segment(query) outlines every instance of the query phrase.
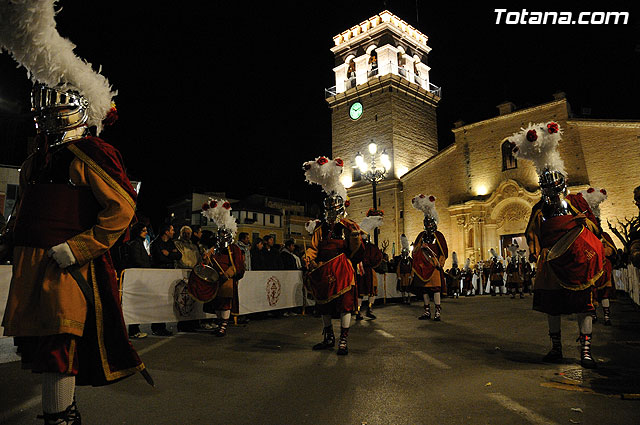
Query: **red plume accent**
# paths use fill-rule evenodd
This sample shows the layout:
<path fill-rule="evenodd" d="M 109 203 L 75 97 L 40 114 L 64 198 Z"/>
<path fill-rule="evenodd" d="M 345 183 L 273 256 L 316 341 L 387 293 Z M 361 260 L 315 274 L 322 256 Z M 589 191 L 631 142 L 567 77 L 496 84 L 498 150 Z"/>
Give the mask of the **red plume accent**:
<path fill-rule="evenodd" d="M 592 193 L 596 190 L 592 187 L 590 187 L 587 191 L 587 193 Z"/>
<path fill-rule="evenodd" d="M 435 199 L 437 199 L 433 196 L 429 196 L 429 201 L 431 202 L 435 202 Z"/>
<path fill-rule="evenodd" d="M 202 206 L 202 210 L 205 211 L 206 211 L 210 208 L 208 203 L 205 202 Z"/>
<path fill-rule="evenodd" d="M 229 209 L 230 209 L 231 206 L 229 202 L 225 202 L 222 206 L 224 207 L 222 208 Z"/>
<path fill-rule="evenodd" d="M 600 191 L 602 194 L 607 195 L 607 193 L 605 189 L 603 187 Z"/>
<path fill-rule="evenodd" d="M 325 157 L 321 157 L 319 158 L 318 158 L 317 162 L 319 165 L 323 165 L 327 163 L 328 163 L 328 159 Z"/>
<path fill-rule="evenodd" d="M 538 138 L 537 133 L 536 131 L 532 129 L 527 132 L 526 139 L 530 142 L 535 142 L 537 139 Z"/>
<path fill-rule="evenodd" d="M 335 161 L 338 166 L 343 167 L 344 165 L 343 160 L 340 158 L 336 158 Z"/>
<path fill-rule="evenodd" d="M 548 131 L 550 134 L 557 133 L 559 130 L 558 124 L 554 122 L 552 122 L 547 125 Z"/>

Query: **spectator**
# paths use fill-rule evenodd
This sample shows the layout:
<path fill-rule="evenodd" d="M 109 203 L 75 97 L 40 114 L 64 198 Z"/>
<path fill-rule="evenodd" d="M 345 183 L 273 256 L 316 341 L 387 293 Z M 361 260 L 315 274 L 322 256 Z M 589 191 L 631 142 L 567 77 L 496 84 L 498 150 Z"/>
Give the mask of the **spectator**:
<path fill-rule="evenodd" d="M 293 239 L 288 239 L 285 243 L 283 248 L 280 253 L 281 257 L 281 262 L 284 270 L 301 270 L 301 261 L 299 257 L 294 254 L 295 244 Z"/>
<path fill-rule="evenodd" d="M 159 236 L 151 243 L 152 264 L 154 268 L 164 268 L 166 269 L 175 268 L 175 262 L 181 259 L 182 255 L 178 250 L 173 242 L 174 232 L 173 226 L 169 224 L 165 224 L 160 227 Z M 166 323 L 152 323 L 151 327 L 153 335 L 160 336 L 171 336 L 173 333 L 166 329 Z"/>
<path fill-rule="evenodd" d="M 176 247 L 183 256 L 176 263 L 176 268 L 185 269 L 191 269 L 203 261 L 202 260 L 199 247 L 196 244 L 192 242 L 192 228 L 188 226 L 183 226 L 180 230 L 180 235 L 178 239 L 175 243 Z M 177 324 L 178 331 L 183 332 L 194 332 L 199 325 L 199 320 L 188 320 L 184 321 L 179 321 Z"/>
<path fill-rule="evenodd" d="M 260 238 L 256 239 L 250 252 L 251 258 L 251 262 L 252 270 L 266 270 L 266 266 L 264 256 L 264 241 Z"/>
<path fill-rule="evenodd" d="M 199 250 L 201 257 L 203 253 L 204 255 L 204 249 L 201 243 L 201 240 L 203 233 L 202 227 L 199 225 L 192 225 L 191 228 L 192 229 L 191 242 L 197 246 Z"/>
<path fill-rule="evenodd" d="M 151 268 L 151 258 L 145 247 L 145 242 L 148 232 L 147 226 L 139 221 L 131 227 L 131 240 L 127 243 L 128 251 L 128 268 Z M 147 337 L 148 333 L 141 332 L 139 324 L 129 324 L 128 329 L 129 339 L 141 339 Z"/>
<path fill-rule="evenodd" d="M 181 254 L 181 258 L 176 263 L 176 268 L 185 269 L 191 269 L 203 260 L 198 246 L 192 242 L 192 229 L 188 226 L 183 226 L 180 230 L 180 235 L 178 239 L 175 243 L 176 247 Z"/>
<path fill-rule="evenodd" d="M 279 251 L 275 245 L 275 239 L 273 235 L 268 235 L 264 237 L 264 252 L 265 270 L 281 270 L 283 267 L 282 262 Z"/>
<path fill-rule="evenodd" d="M 240 248 L 244 255 L 245 266 L 245 270 L 248 271 L 252 270 L 251 265 L 251 245 L 248 232 L 240 232 L 239 235 L 237 245 Z"/>

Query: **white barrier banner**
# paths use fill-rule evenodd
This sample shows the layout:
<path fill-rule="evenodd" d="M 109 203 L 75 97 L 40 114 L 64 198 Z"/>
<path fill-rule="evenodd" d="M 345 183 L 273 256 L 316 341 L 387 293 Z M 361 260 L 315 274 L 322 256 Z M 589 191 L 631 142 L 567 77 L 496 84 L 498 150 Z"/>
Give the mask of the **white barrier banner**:
<path fill-rule="evenodd" d="M 189 298 L 185 299 L 189 303 L 188 314 L 181 315 L 174 308 L 174 293 L 176 285 L 189 278 L 190 269 L 146 269 L 136 268 L 125 270 L 122 277 L 122 306 L 125 323 L 130 324 L 141 324 L 179 321 L 197 319 L 214 316 L 203 313 L 202 308 L 203 304 Z"/>
<path fill-rule="evenodd" d="M 290 308 L 302 306 L 304 301 L 303 296 L 302 271 L 250 271 L 245 274 L 238 284 L 239 314 L 247 314 L 279 309 Z M 310 304 L 308 301 L 306 305 Z"/>

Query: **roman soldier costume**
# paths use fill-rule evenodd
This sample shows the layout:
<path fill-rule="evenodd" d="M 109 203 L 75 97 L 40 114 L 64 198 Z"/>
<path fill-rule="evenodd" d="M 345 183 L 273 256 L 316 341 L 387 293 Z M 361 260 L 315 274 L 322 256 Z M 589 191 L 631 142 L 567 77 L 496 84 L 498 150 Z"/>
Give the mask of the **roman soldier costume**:
<path fill-rule="evenodd" d="M 608 233 L 601 231 L 601 239 L 604 249 L 604 272 L 599 281 L 594 287 L 594 296 L 597 303 L 602 305 L 604 316 L 604 325 L 609 326 L 611 325 L 610 299 L 615 298 L 615 286 L 612 279 L 613 273 L 613 265 L 616 261 L 617 257 L 617 251 L 614 241 Z M 607 193 L 605 189 L 597 189 L 592 187 L 579 192 L 588 203 L 596 219 L 599 226 L 601 226 L 600 219 L 600 210 L 599 205 L 607 199 Z M 592 318 L 593 322 L 597 322 L 596 306 L 594 303 L 594 309 L 592 313 Z"/>
<path fill-rule="evenodd" d="M 413 271 L 411 287 L 411 292 L 423 298 L 424 304 L 424 311 L 418 320 L 429 320 L 431 316 L 430 301 L 432 295 L 434 299 L 435 309 L 434 321 L 441 321 L 441 291 L 446 292 L 446 284 L 444 278 L 443 266 L 448 256 L 448 248 L 444 235 L 437 230 L 438 215 L 435 206 L 436 197 L 419 194 L 412 199 L 412 206 L 424 213 L 424 229 L 416 238 L 412 255 L 413 261 Z"/>
<path fill-rule="evenodd" d="M 403 304 L 410 304 L 410 298 L 411 296 L 409 290 L 411 280 L 412 268 L 412 259 L 410 255 L 410 247 L 408 239 L 403 233 L 401 239 L 402 250 L 397 264 L 396 271 L 398 282 L 397 288 L 401 295 Z"/>
<path fill-rule="evenodd" d="M 495 250 L 492 247 L 490 250 L 491 257 L 490 274 L 489 278 L 490 280 L 490 292 L 492 296 L 495 296 L 498 291 L 502 296 L 502 290 L 501 290 L 504 285 L 504 267 L 501 260 L 498 256 Z"/>
<path fill-rule="evenodd" d="M 470 266 L 471 261 L 468 257 L 465 261 L 465 264 L 462 270 L 461 274 L 463 290 L 465 296 L 469 296 L 473 295 L 473 271 Z"/>
<path fill-rule="evenodd" d="M 358 265 L 357 272 L 358 298 L 358 308 L 356 316 L 356 320 L 362 320 L 363 318 L 360 313 L 362 303 L 365 295 L 368 299 L 365 316 L 371 319 L 377 319 L 372 310 L 378 290 L 378 283 L 377 274 L 374 269 L 378 267 L 383 261 L 383 253 L 376 245 L 372 243 L 370 235 L 381 225 L 383 220 L 382 211 L 377 211 L 369 210 L 365 219 L 361 222 L 360 227 L 363 232 L 364 256 L 363 260 Z"/>
<path fill-rule="evenodd" d="M 521 268 L 521 262 L 518 253 L 518 245 L 511 244 L 507 249 L 511 252 L 511 256 L 508 262 L 506 273 L 506 283 L 507 291 L 511 294 L 511 298 L 514 299 L 517 291 L 522 299 L 524 298 L 523 291 L 524 283 Z"/>
<path fill-rule="evenodd" d="M 581 194 L 567 195 L 566 176 L 563 162 L 557 150 L 557 145 L 561 138 L 561 128 L 555 121 L 530 125 L 511 137 L 514 154 L 533 161 L 537 171 L 543 198 L 533 207 L 526 233 L 530 253 L 537 261 L 534 289 L 534 309 L 547 314 L 552 349 L 542 360 L 556 362 L 563 360 L 561 340 L 561 315 L 577 313 L 580 331 L 581 353 L 581 364 L 587 368 L 597 367 L 591 353 L 592 329 L 592 289 L 603 273 L 604 250 L 599 238 L 599 226 L 587 202 Z"/>
<path fill-rule="evenodd" d="M 208 203 L 203 204 L 201 214 L 214 221 L 218 229 L 213 242 L 214 246 L 208 249 L 203 256 L 204 265 L 213 269 L 214 273 L 218 278 L 217 290 L 212 299 L 203 305 L 203 311 L 217 314 L 218 327 L 213 331 L 213 335 L 220 337 L 226 336 L 228 324 L 231 314 L 238 315 L 238 283 L 245 273 L 244 256 L 242 251 L 233 241 L 237 228 L 236 219 L 231 214 L 231 206 L 228 201 L 219 199 L 209 199 Z M 197 273 L 196 268 L 191 273 Z M 194 290 L 190 293 L 200 293 Z M 196 298 L 202 301 L 202 297 Z"/>
<path fill-rule="evenodd" d="M 99 386 L 113 383 L 140 371 L 152 385 L 152 380 L 129 340 L 123 318 L 115 270 L 109 249 L 128 228 L 135 214 L 136 194 L 128 179 L 119 152 L 112 146 L 91 134 L 93 126 L 99 135 L 104 123 L 112 123 L 117 115 L 111 101 L 114 93 L 106 79 L 73 53 L 73 44 L 59 36 L 55 27 L 53 2 L 41 2 L 37 6 L 23 2 L 4 2 L 0 13 L 0 26 L 13 30 L 1 32 L 0 46 L 9 51 L 29 72 L 34 84 L 31 100 L 37 131 L 37 148 L 26 160 L 20 169 L 20 194 L 14 221 L 9 224 L 13 237 L 13 272 L 3 323 L 5 336 L 13 336 L 25 367 L 42 374 L 42 403 L 44 424 L 80 424 L 81 420 L 75 401 L 75 385 Z"/>
<path fill-rule="evenodd" d="M 455 298 L 459 298 L 461 287 L 461 272 L 458 265 L 458 259 L 457 254 L 454 250 L 452 253 L 452 266 L 450 270 L 445 274 L 445 278 L 447 278 L 447 287 L 449 296 Z"/>
<path fill-rule="evenodd" d="M 320 157 L 315 160 L 303 163 L 307 183 L 321 185 L 327 196 L 324 201 L 324 220 L 314 222 L 313 228 L 309 228 L 312 233 L 311 245 L 306 251 L 304 259 L 308 269 L 304 282 L 306 288 L 314 297 L 323 320 L 323 341 L 313 346 L 314 351 L 333 348 L 335 344 L 332 322 L 333 314 L 340 315 L 341 331 L 337 354 L 342 355 L 348 354 L 347 342 L 352 313 L 357 309 L 357 288 L 354 265 L 362 261 L 364 254 L 360 227 L 353 221 L 345 218 L 346 213 L 345 208 L 348 204 L 346 200 L 346 190 L 339 180 L 343 167 L 343 161 L 339 158 L 331 160 L 325 157 Z"/>

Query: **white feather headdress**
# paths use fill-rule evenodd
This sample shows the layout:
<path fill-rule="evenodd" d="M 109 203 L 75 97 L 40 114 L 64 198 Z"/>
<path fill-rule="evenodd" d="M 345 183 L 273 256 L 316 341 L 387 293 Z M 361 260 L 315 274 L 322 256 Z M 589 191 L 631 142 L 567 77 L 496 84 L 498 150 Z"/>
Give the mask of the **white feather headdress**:
<path fill-rule="evenodd" d="M 402 234 L 401 237 L 401 246 L 403 250 L 410 250 L 410 243 L 408 239 L 405 234 Z"/>
<path fill-rule="evenodd" d="M 343 161 L 339 158 L 332 160 L 322 156 L 312 161 L 303 162 L 303 167 L 305 174 L 306 181 L 310 184 L 316 184 L 320 185 L 325 193 L 329 196 L 333 196 L 338 195 L 342 197 L 343 201 L 347 202 L 347 192 L 344 186 L 340 180 L 340 176 L 343 170 Z"/>
<path fill-rule="evenodd" d="M 434 219 L 437 224 L 438 221 L 438 215 L 436 210 L 435 203 L 436 198 L 432 195 L 430 196 L 426 196 L 422 194 L 419 194 L 412 199 L 412 206 L 417 209 L 423 212 L 425 216 L 430 217 Z"/>
<path fill-rule="evenodd" d="M 88 125 L 97 127 L 98 135 L 102 129 L 102 122 L 111 108 L 112 98 L 117 94 L 104 76 L 93 70 L 91 64 L 74 54 L 75 45 L 69 40 L 60 36 L 56 28 L 54 7 L 57 0 L 5 0 L 0 3 L 0 48 L 7 50 L 20 65 L 25 67 L 31 80 L 53 88 L 57 86 L 62 90 L 76 90 L 89 101 L 89 114 Z"/>
<path fill-rule="evenodd" d="M 559 172 L 566 176 L 564 163 L 557 149 L 557 145 L 561 139 L 562 130 L 558 124 L 554 122 L 550 122 L 544 123 L 540 123 L 532 124 L 518 132 L 513 134 L 508 140 L 514 145 L 513 153 L 516 157 L 529 160 L 533 162 L 537 172 L 540 175 L 546 170 Z"/>
<path fill-rule="evenodd" d="M 206 217 L 214 221 L 216 225 L 219 229 L 224 229 L 228 231 L 233 235 L 235 235 L 237 228 L 236 218 L 231 215 L 231 206 L 229 201 L 209 198 L 209 201 L 203 204 L 201 214 Z"/>
<path fill-rule="evenodd" d="M 371 233 L 374 229 L 381 226 L 383 222 L 383 217 L 381 216 L 369 216 L 364 218 L 360 225 L 360 228 L 367 233 Z"/>
<path fill-rule="evenodd" d="M 317 219 L 313 219 L 306 222 L 305 227 L 306 231 L 310 234 L 313 234 L 318 225 L 321 223 L 321 220 Z"/>
<path fill-rule="evenodd" d="M 603 188 L 599 189 L 591 187 L 589 189 L 583 190 L 579 192 L 587 202 L 594 215 L 599 218 L 600 214 L 599 204 L 607 199 L 607 191 Z"/>
<path fill-rule="evenodd" d="M 456 251 L 452 252 L 452 264 L 456 265 L 457 266 L 459 264 L 458 259 L 457 253 L 455 252 Z"/>

